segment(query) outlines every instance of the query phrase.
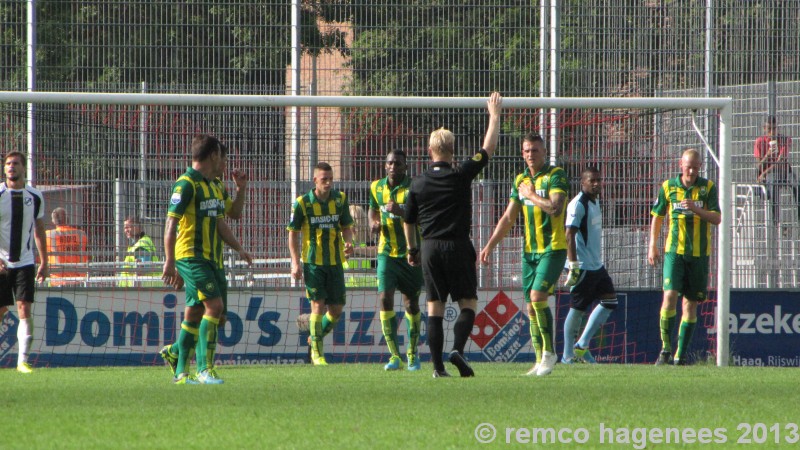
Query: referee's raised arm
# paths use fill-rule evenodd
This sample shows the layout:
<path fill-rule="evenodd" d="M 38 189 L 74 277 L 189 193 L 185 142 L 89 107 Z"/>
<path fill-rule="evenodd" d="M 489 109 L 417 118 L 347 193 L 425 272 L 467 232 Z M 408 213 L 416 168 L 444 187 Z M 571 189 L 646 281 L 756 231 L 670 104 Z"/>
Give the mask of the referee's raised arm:
<path fill-rule="evenodd" d="M 483 146 L 483 148 L 490 158 L 496 148 L 499 139 L 500 123 L 500 115 L 502 108 L 502 97 L 499 92 L 493 92 L 487 101 L 487 108 L 489 115 L 489 122 Z"/>

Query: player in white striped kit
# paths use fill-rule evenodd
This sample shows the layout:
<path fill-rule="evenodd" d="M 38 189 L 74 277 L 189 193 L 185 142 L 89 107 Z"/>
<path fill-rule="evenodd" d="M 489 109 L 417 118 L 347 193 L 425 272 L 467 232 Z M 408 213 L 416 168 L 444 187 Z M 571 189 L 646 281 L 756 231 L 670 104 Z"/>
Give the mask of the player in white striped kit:
<path fill-rule="evenodd" d="M 32 340 L 33 329 L 32 306 L 34 298 L 36 280 L 43 282 L 48 274 L 48 264 L 44 215 L 44 203 L 42 193 L 36 189 L 27 185 L 26 172 L 26 156 L 19 152 L 10 152 L 5 156 L 4 163 L 5 182 L 0 183 L 0 321 L 10 306 L 16 303 L 19 320 L 17 335 L 19 345 L 17 370 L 22 373 L 32 373 L 32 368 L 28 362 L 28 355 Z M 36 272 L 33 250 L 33 239 L 38 251 L 40 263 Z"/>

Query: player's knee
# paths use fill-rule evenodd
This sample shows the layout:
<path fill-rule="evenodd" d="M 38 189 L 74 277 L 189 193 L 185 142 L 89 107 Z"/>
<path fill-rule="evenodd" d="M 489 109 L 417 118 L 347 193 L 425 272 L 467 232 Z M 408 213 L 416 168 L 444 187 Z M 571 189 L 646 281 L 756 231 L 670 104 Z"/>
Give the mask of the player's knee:
<path fill-rule="evenodd" d="M 392 311 L 394 308 L 394 302 L 392 297 L 388 297 L 382 293 L 379 297 L 379 301 L 380 305 L 382 311 Z"/>
<path fill-rule="evenodd" d="M 343 309 L 343 305 L 328 305 L 328 314 L 336 320 L 342 315 Z"/>
<path fill-rule="evenodd" d="M 617 298 L 614 298 L 610 299 L 602 299 L 601 298 L 600 305 L 607 309 L 612 311 L 617 308 L 618 304 L 618 300 Z"/>
<path fill-rule="evenodd" d="M 418 302 L 412 302 L 410 301 L 405 303 L 405 310 L 407 314 L 415 315 L 419 313 L 420 311 L 420 307 Z"/>

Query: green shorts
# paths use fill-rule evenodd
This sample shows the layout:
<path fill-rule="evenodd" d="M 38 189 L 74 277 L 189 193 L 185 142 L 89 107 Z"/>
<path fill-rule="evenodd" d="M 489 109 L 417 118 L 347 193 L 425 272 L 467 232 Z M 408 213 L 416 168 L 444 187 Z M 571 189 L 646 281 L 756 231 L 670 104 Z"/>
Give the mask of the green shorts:
<path fill-rule="evenodd" d="M 215 298 L 224 298 L 227 289 L 224 271 L 220 270 L 210 261 L 203 259 L 196 259 L 190 258 L 176 261 L 176 267 L 179 274 L 184 279 L 186 298 L 186 306 L 190 307 L 202 305 L 203 301 Z"/>
<path fill-rule="evenodd" d="M 530 256 L 523 255 L 522 266 L 523 289 L 526 302 L 530 302 L 530 294 L 532 290 L 553 294 L 565 264 L 567 256 L 566 250 L 557 250 L 543 253 L 537 253 Z"/>
<path fill-rule="evenodd" d="M 398 290 L 412 301 L 418 301 L 423 283 L 422 266 L 411 266 L 405 257 L 396 258 L 385 255 L 377 255 L 377 262 L 378 292 L 393 292 Z"/>
<path fill-rule="evenodd" d="M 700 302 L 707 300 L 708 277 L 709 271 L 709 257 L 694 257 L 682 255 L 668 251 L 664 256 L 663 273 L 663 287 L 664 291 L 671 290 L 679 291 L 679 294 L 690 300 Z"/>
<path fill-rule="evenodd" d="M 304 279 L 306 290 L 306 297 L 311 301 L 323 301 L 328 305 L 346 305 L 346 290 L 344 278 L 344 271 L 341 265 L 316 265 L 307 263 L 303 265 Z"/>

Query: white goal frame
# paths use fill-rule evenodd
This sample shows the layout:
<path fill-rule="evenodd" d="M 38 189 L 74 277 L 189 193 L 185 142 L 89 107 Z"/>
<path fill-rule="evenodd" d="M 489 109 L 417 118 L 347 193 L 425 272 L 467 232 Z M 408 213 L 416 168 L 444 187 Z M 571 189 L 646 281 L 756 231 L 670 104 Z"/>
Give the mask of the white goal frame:
<path fill-rule="evenodd" d="M 717 366 L 729 366 L 729 335 L 728 320 L 730 309 L 731 226 L 733 209 L 732 174 L 732 97 L 718 98 L 693 97 L 669 98 L 660 97 L 642 98 L 620 98 L 612 97 L 572 98 L 508 97 L 503 99 L 503 108 L 536 109 L 666 109 L 718 110 L 719 124 L 719 201 L 721 208 L 721 223 L 717 230 L 718 254 L 717 277 L 717 308 L 716 312 Z M 185 106 L 254 107 L 290 107 L 294 118 L 297 107 L 356 107 L 379 108 L 435 108 L 480 109 L 486 106 L 486 97 L 399 97 L 357 96 L 231 95 L 183 94 L 53 92 L 0 91 L 0 103 L 45 104 L 101 104 Z M 297 172 L 293 169 L 298 165 L 294 164 L 291 176 L 293 186 L 297 184 Z"/>

